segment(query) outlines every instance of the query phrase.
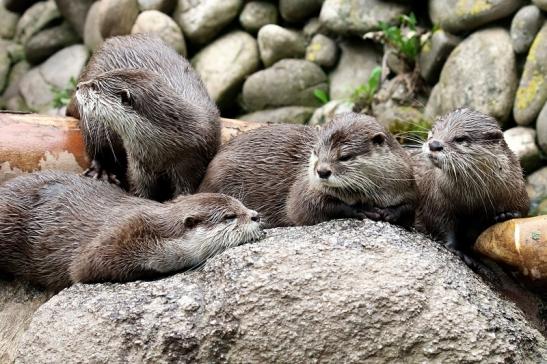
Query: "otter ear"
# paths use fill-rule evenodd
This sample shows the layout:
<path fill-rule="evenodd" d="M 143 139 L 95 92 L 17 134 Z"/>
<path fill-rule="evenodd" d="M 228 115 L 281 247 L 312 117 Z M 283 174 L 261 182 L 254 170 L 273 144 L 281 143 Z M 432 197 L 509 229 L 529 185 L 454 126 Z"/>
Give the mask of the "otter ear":
<path fill-rule="evenodd" d="M 486 132 L 484 133 L 483 134 L 484 139 L 489 140 L 494 140 L 492 141 L 503 139 L 503 134 L 501 130 L 497 130 L 497 131 Z"/>
<path fill-rule="evenodd" d="M 376 133 L 371 139 L 372 143 L 376 144 L 377 145 L 382 145 L 384 142 L 386 138 L 386 136 L 384 133 L 380 132 L 378 133 Z"/>
<path fill-rule="evenodd" d="M 129 91 L 130 90 L 124 89 L 119 94 L 119 95 L 121 99 L 121 103 L 126 106 L 132 106 L 133 102 L 132 97 Z"/>
<path fill-rule="evenodd" d="M 194 217 L 186 217 L 184 220 L 184 224 L 187 229 L 191 229 L 196 227 L 199 223 L 199 219 L 198 219 Z"/>

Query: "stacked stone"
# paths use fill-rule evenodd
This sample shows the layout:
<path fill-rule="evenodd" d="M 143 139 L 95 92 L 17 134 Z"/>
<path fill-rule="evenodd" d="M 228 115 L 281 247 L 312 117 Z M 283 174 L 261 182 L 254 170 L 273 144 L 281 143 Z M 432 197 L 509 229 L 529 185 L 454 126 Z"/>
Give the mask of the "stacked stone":
<path fill-rule="evenodd" d="M 397 25 L 402 14 L 417 13 L 420 24 L 434 24 L 434 31 L 423 47 L 417 61 L 421 76 L 432 91 L 409 108 L 397 100 L 408 91 L 392 80 L 384 82 L 370 111 L 388 127 L 391 121 L 406 122 L 432 118 L 461 106 L 468 106 L 492 115 L 507 129 L 506 137 L 510 145 L 518 154 L 527 173 L 547 173 L 544 156 L 547 151 L 547 27 L 545 20 L 547 4 L 544 0 L 535 0 L 530 4 L 520 0 L 491 0 L 487 1 L 433 0 L 416 5 L 406 1 L 357 0 L 289 0 L 267 1 L 220 0 L 3 0 L 0 4 L 0 108 L 56 113 L 63 113 L 52 106 L 56 93 L 70 86 L 70 80 L 79 76 L 91 52 L 110 36 L 135 33 L 154 33 L 191 61 L 202 77 L 210 93 L 226 115 L 249 120 L 320 124 L 334 114 L 352 109 L 351 95 L 357 87 L 367 82 L 372 70 L 382 64 L 382 49 L 370 40 L 362 39 L 365 33 L 377 30 L 380 21 Z M 316 93 L 329 95 L 331 101 L 323 106 Z M 394 70 L 393 59 L 386 57 L 388 66 Z"/>

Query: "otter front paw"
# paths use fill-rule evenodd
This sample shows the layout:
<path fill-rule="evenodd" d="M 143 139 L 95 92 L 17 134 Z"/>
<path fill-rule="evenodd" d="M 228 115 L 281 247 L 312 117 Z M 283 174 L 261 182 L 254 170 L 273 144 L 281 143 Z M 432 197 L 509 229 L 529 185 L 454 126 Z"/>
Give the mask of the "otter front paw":
<path fill-rule="evenodd" d="M 84 176 L 96 179 L 100 179 L 119 186 L 120 182 L 115 174 L 110 173 L 103 168 L 101 164 L 98 160 L 94 159 L 91 163 L 91 166 L 83 172 Z"/>
<path fill-rule="evenodd" d="M 385 221 L 390 223 L 397 224 L 405 226 L 412 224 L 414 217 L 413 209 L 407 204 L 402 204 L 400 205 L 392 206 L 383 208 L 375 207 L 370 208 L 363 211 L 363 212 L 369 219 L 377 221 Z"/>
<path fill-rule="evenodd" d="M 516 218 L 518 218 L 522 217 L 522 213 L 518 211 L 512 211 L 510 212 L 503 212 L 495 216 L 494 220 L 497 223 L 505 221 Z"/>

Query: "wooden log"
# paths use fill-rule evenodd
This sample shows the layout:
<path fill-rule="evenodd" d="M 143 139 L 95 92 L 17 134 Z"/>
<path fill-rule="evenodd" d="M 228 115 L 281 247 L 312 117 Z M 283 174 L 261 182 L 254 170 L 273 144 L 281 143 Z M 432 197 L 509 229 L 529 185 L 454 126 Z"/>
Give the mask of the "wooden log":
<path fill-rule="evenodd" d="M 55 170 L 79 173 L 89 166 L 89 159 L 85 152 L 83 140 L 79 127 L 78 120 L 70 117 L 61 117 L 33 114 L 0 113 L 0 183 L 21 174 L 43 170 Z M 222 144 L 241 133 L 260 127 L 265 124 L 231 119 L 221 119 L 222 129 Z"/>

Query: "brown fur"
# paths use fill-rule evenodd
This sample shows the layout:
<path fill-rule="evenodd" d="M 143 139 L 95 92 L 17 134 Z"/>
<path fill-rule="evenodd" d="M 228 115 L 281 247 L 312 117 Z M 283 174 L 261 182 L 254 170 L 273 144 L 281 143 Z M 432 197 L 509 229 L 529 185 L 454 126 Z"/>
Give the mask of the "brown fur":
<path fill-rule="evenodd" d="M 67 109 L 67 115 L 79 117 L 88 155 L 94 160 L 89 174 L 100 178 L 105 171 L 108 175 L 115 175 L 136 195 L 163 201 L 177 195 L 193 193 L 197 190 L 209 162 L 216 153 L 220 142 L 219 112 L 198 75 L 187 61 L 159 39 L 149 35 L 132 35 L 110 38 L 95 52 L 79 80 L 78 89 Z"/>
<path fill-rule="evenodd" d="M 412 218 L 415 201 L 415 186 L 411 164 L 406 153 L 392 136 L 373 117 L 352 113 L 339 116 L 319 130 L 308 126 L 286 125 L 275 125 L 265 126 L 238 136 L 224 146 L 210 164 L 200 188 L 200 192 L 221 192 L 238 198 L 247 206 L 256 210 L 262 215 L 265 225 L 269 227 L 313 224 L 330 219 L 349 217 L 367 217 L 402 223 Z M 330 169 L 332 174 L 327 181 L 320 181 L 317 172 L 317 168 Z M 339 160 L 345 156 L 349 156 L 349 160 Z"/>
<path fill-rule="evenodd" d="M 530 206 L 519 161 L 506 144 L 502 132 L 494 118 L 470 109 L 459 109 L 438 119 L 422 149 L 422 153 L 416 156 L 416 171 L 420 205 L 417 211 L 417 228 L 447 242 L 449 247 L 464 250 L 470 246 L 484 229 L 498 221 L 512 217 L 525 216 Z M 436 142 L 441 143 L 443 150 L 435 152 L 430 150 L 430 145 Z"/>
<path fill-rule="evenodd" d="M 161 203 L 132 196 L 114 185 L 80 176 L 49 172 L 18 177 L 7 182 L 0 189 L 0 271 L 27 279 L 35 284 L 57 290 L 76 282 L 125 281 L 190 268 L 200 264 L 208 258 L 226 248 L 259 238 L 262 234 L 257 213 L 246 208 L 234 198 L 219 194 L 198 194 L 179 197 L 172 202 Z"/>

